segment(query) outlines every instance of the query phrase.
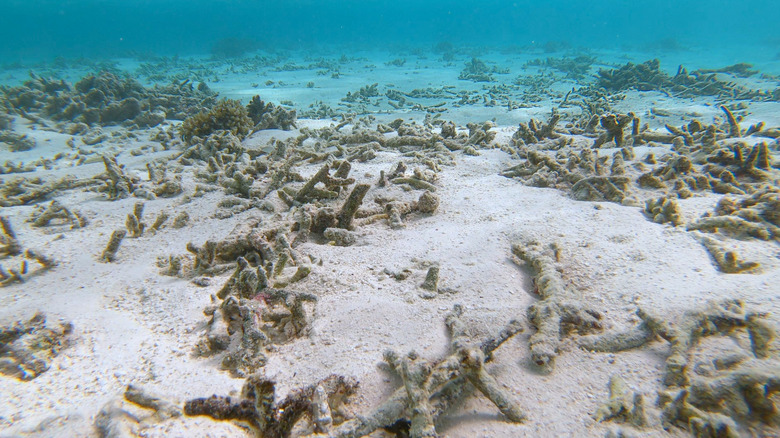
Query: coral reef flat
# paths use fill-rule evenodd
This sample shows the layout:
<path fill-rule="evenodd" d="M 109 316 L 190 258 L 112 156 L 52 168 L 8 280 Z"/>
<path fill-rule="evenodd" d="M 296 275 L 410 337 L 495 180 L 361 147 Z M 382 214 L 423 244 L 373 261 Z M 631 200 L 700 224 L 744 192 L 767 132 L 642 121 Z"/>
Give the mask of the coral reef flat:
<path fill-rule="evenodd" d="M 4 66 L 0 70 L 0 380 L 0 437 L 77 436 L 373 437 L 662 436 L 775 436 L 779 434 L 780 348 L 775 342 L 780 306 L 780 63 L 718 63 L 695 52 L 618 52 L 549 47 L 490 49 L 442 44 L 434 48 L 385 51 L 263 51 L 253 47 L 220 57 L 138 57 Z"/>

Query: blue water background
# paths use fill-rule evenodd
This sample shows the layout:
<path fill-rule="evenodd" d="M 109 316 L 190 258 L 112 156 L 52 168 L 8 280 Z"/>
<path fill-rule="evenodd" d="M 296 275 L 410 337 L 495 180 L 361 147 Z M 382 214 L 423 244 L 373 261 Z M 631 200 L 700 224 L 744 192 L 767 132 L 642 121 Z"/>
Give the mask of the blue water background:
<path fill-rule="evenodd" d="M 0 15 L 0 64 L 41 60 L 57 56 L 73 57 L 124 56 L 131 54 L 186 55 L 207 54 L 215 42 L 224 38 L 250 38 L 266 50 L 287 49 L 368 48 L 429 47 L 442 41 L 473 46 L 501 47 L 542 45 L 552 41 L 565 43 L 574 47 L 610 48 L 655 47 L 662 49 L 728 50 L 744 54 L 747 61 L 757 57 L 775 58 L 780 52 L 780 32 L 776 28 L 780 5 L 776 0 L 729 1 L 723 0 L 691 0 L 627 1 L 623 0 L 515 1 L 378 1 L 374 0 L 324 1 L 297 0 L 261 1 L 144 0 L 140 1 L 90 0 L 0 0 L 2 11 Z"/>

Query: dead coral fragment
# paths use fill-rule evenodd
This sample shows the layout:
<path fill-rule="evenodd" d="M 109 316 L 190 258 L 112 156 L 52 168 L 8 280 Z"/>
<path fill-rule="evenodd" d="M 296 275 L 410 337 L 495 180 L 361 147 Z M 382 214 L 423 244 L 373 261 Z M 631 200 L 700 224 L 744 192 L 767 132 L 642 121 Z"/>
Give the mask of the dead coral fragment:
<path fill-rule="evenodd" d="M 729 125 L 729 137 L 734 138 L 741 137 L 741 131 L 738 123 L 735 117 L 729 109 L 729 108 L 721 104 L 720 108 L 724 111 Z"/>
<path fill-rule="evenodd" d="M 155 411 L 154 416 L 158 421 L 176 417 L 180 417 L 183 413 L 181 407 L 162 397 L 136 385 L 129 384 L 126 389 L 124 395 L 125 400 L 145 408 L 151 409 Z"/>
<path fill-rule="evenodd" d="M 752 192 L 751 183 L 777 180 L 777 172 L 771 167 L 771 156 L 768 145 L 763 142 L 752 146 L 739 142 L 715 149 L 706 158 L 707 164 L 703 166 L 702 170 L 714 178 L 719 178 L 723 183 L 731 186 L 720 188 L 717 192 L 727 193 L 732 192 L 738 193 L 746 191 Z"/>
<path fill-rule="evenodd" d="M 124 438 L 129 438 L 137 435 L 139 423 L 139 419 L 123 408 L 121 400 L 111 400 L 103 406 L 96 416 L 94 424 L 101 437 Z"/>
<path fill-rule="evenodd" d="M 405 227 L 404 217 L 414 212 L 418 212 L 427 215 L 434 214 L 438 208 L 440 201 L 438 196 L 426 190 L 416 201 L 404 202 L 389 198 L 376 197 L 374 201 L 381 206 L 379 209 L 363 209 L 358 212 L 356 216 L 360 218 L 360 224 L 369 224 L 383 219 L 387 219 L 391 228 L 396 229 Z"/>
<path fill-rule="evenodd" d="M 257 131 L 267 129 L 275 129 L 290 130 L 296 127 L 297 114 L 295 109 L 286 110 L 281 106 L 277 106 L 270 102 L 264 102 L 259 95 L 255 95 L 247 106 L 248 114 L 255 126 L 252 130 Z"/>
<path fill-rule="evenodd" d="M 404 359 L 392 351 L 385 353 L 385 361 L 402 376 L 406 374 L 404 386 L 395 391 L 391 396 L 371 413 L 347 421 L 328 433 L 328 438 L 345 438 L 369 435 L 376 430 L 401 423 L 412 424 L 412 436 L 422 436 L 424 431 L 435 432 L 433 421 L 461 398 L 467 394 L 471 385 L 475 387 L 497 406 L 510 421 L 523 422 L 525 417 L 514 397 L 486 372 L 484 364 L 491 359 L 494 349 L 523 329 L 517 321 L 512 321 L 500 334 L 476 347 L 468 335 L 468 329 L 461 319 L 463 307 L 456 305 L 446 319 L 446 324 L 451 336 L 451 354 L 442 360 L 431 362 L 418 362 L 415 354 L 406 357 L 412 362 L 407 364 L 404 373 Z"/>
<path fill-rule="evenodd" d="M 28 249 L 24 252 L 24 259 L 21 260 L 21 265 L 19 269 L 9 268 L 7 272 L 0 264 L 0 288 L 16 282 L 24 282 L 27 276 L 37 275 L 44 271 L 52 268 L 58 264 L 54 259 L 46 256 L 36 250 Z M 6 217 L 0 216 L 0 257 L 4 258 L 16 256 L 22 254 L 23 248 L 11 226 L 10 222 Z M 31 268 L 27 260 L 34 260 L 42 266 L 41 270 L 31 272 Z"/>
<path fill-rule="evenodd" d="M 323 235 L 328 241 L 337 246 L 350 246 L 357 242 L 357 235 L 353 232 L 345 229 L 337 228 L 326 228 L 323 233 Z"/>
<path fill-rule="evenodd" d="M 775 425 L 780 421 L 775 396 L 780 390 L 780 365 L 774 360 L 749 359 L 722 368 L 712 377 L 699 376 L 694 378 L 689 387 L 681 390 L 677 393 L 662 393 L 659 398 L 663 408 L 662 419 L 667 428 L 676 425 L 687 426 L 695 436 L 708 437 L 742 437 L 742 426 L 752 425 L 758 422 L 768 425 Z"/>
<path fill-rule="evenodd" d="M 710 232 L 721 232 L 737 236 L 749 235 L 763 240 L 780 239 L 780 192 L 774 187 L 766 186 L 749 196 L 738 201 L 730 197 L 725 197 L 720 200 L 714 212 L 715 216 L 708 215 L 688 226 L 690 230 L 695 229 Z"/>
<path fill-rule="evenodd" d="M 458 79 L 463 80 L 469 80 L 475 82 L 491 82 L 495 81 L 492 73 L 505 73 L 505 71 L 494 66 L 489 68 L 485 62 L 477 58 L 472 58 L 472 61 L 466 63 L 463 69 L 459 74 Z"/>
<path fill-rule="evenodd" d="M 620 351 L 639 347 L 659 337 L 671 343 L 671 352 L 666 361 L 664 383 L 668 386 L 686 386 L 689 382 L 689 358 L 692 351 L 702 338 L 719 334 L 728 334 L 743 327 L 750 333 L 756 333 L 760 339 L 768 338 L 765 334 L 767 327 L 761 320 L 762 315 L 746 312 L 742 302 L 738 300 L 724 300 L 710 303 L 703 308 L 687 312 L 676 324 L 651 314 L 640 308 L 636 313 L 643 322 L 624 332 L 617 332 L 582 337 L 578 342 L 581 347 L 594 351 Z M 755 347 L 768 343 L 763 341 L 753 346 L 755 355 L 764 354 L 761 348 Z"/>
<path fill-rule="evenodd" d="M 38 275 L 54 267 L 58 264 L 57 261 L 50 257 L 46 256 L 35 250 L 29 249 L 24 251 L 25 260 L 21 261 L 21 266 L 20 270 L 10 269 L 7 273 L 0 264 L 0 286 L 6 286 L 17 281 L 21 283 L 25 281 L 27 277 Z M 42 266 L 40 270 L 33 271 L 27 260 L 33 260 Z"/>
<path fill-rule="evenodd" d="M 67 344 L 67 337 L 73 330 L 72 324 L 60 322 L 56 327 L 47 327 L 45 314 L 38 313 L 25 323 L 19 321 L 10 326 L 0 327 L 0 373 L 16 377 L 22 380 L 32 380 L 49 369 L 53 360 Z"/>
<path fill-rule="evenodd" d="M 135 385 L 129 384 L 124 393 L 124 401 L 117 399 L 111 400 L 102 407 L 95 419 L 95 426 L 99 431 L 102 437 L 123 438 L 138 436 L 140 429 L 154 423 L 181 416 L 183 410 L 176 404 Z M 153 413 L 140 415 L 128 411 L 125 401 L 144 408 L 153 410 Z"/>
<path fill-rule="evenodd" d="M 344 419 L 343 406 L 349 397 L 357 391 L 357 382 L 342 376 L 332 375 L 312 385 L 293 390 L 284 400 L 275 401 L 275 382 L 259 375 L 253 375 L 247 379 L 242 391 L 242 399 L 234 401 L 229 397 L 215 396 L 191 400 L 185 403 L 184 411 L 187 416 L 205 415 L 220 420 L 237 420 L 247 422 L 259 432 L 260 436 L 267 438 L 284 438 L 290 436 L 294 428 L 311 432 L 328 434 L 332 426 L 342 423 Z"/>
<path fill-rule="evenodd" d="M 190 220 L 190 216 L 189 215 L 186 211 L 183 211 L 180 213 L 174 218 L 171 226 L 175 229 L 180 229 L 184 227 L 188 224 Z"/>
<path fill-rule="evenodd" d="M 352 184 L 356 180 L 347 177 L 350 165 L 345 161 L 346 165 L 342 164 L 337 171 L 335 176 L 330 176 L 330 165 L 326 164 L 311 178 L 306 182 L 302 188 L 296 191 L 290 188 L 286 188 L 279 192 L 280 197 L 289 205 L 302 204 L 318 199 L 327 199 L 336 198 L 340 188 Z M 317 187 L 321 183 L 325 188 Z"/>
<path fill-rule="evenodd" d="M 20 254 L 22 250 L 22 246 L 18 240 L 9 220 L 8 217 L 0 216 L 0 228 L 3 234 L 0 234 L 0 256 L 12 256 Z"/>
<path fill-rule="evenodd" d="M 560 121 L 561 115 L 554 111 L 547 123 L 543 123 L 531 118 L 528 123 L 520 123 L 517 131 L 513 134 L 512 141 L 515 146 L 524 145 L 529 145 L 538 143 L 545 139 L 557 139 L 561 136 L 555 132 L 556 125 Z"/>
<path fill-rule="evenodd" d="M 434 265 L 429 268 L 427 272 L 425 280 L 420 287 L 425 290 L 431 293 L 430 297 L 435 297 L 438 293 L 438 287 L 440 267 L 438 265 Z M 423 297 L 427 298 L 430 296 L 426 295 Z"/>
<path fill-rule="evenodd" d="M 279 229 L 265 230 L 257 228 L 259 222 L 239 225 L 226 240 L 218 241 L 207 241 L 201 248 L 189 243 L 188 250 L 195 255 L 192 267 L 181 267 L 181 261 L 174 257 L 169 259 L 168 271 L 186 276 L 199 275 L 216 275 L 235 266 L 233 274 L 212 299 L 213 303 L 203 311 L 210 319 L 199 347 L 200 354 L 225 353 L 222 359 L 222 367 L 239 376 L 245 376 L 255 372 L 265 364 L 265 347 L 275 343 L 279 344 L 307 335 L 311 326 L 312 308 L 318 297 L 308 293 L 283 289 L 302 280 L 310 273 L 311 269 L 291 246 L 285 235 Z M 285 275 L 285 271 L 293 271 L 291 264 L 296 266 L 292 274 Z"/>
<path fill-rule="evenodd" d="M 600 406 L 594 416 L 595 421 L 606 421 L 614 419 L 619 419 L 638 427 L 644 426 L 647 422 L 644 406 L 644 397 L 640 394 L 630 390 L 623 379 L 619 375 L 614 375 L 610 378 L 609 387 L 610 396 L 608 402 Z"/>
<path fill-rule="evenodd" d="M 370 188 L 370 184 L 357 184 L 353 189 L 337 215 L 337 224 L 338 228 L 350 230 L 353 228 L 353 220 L 366 194 Z"/>
<path fill-rule="evenodd" d="M 109 199 L 113 200 L 127 197 L 132 194 L 136 187 L 133 178 L 127 176 L 122 168 L 114 157 L 104 156 L 102 157 L 106 170 L 107 179 L 106 185 L 103 189 L 108 195 Z"/>
<path fill-rule="evenodd" d="M 741 236 L 748 235 L 763 240 L 767 240 L 780 238 L 780 228 L 769 224 L 752 222 L 736 216 L 717 216 L 713 217 L 704 217 L 687 225 L 687 231 L 699 230 L 710 232 L 720 232 L 724 231 L 737 236 Z"/>
<path fill-rule="evenodd" d="M 625 115 L 619 115 L 611 114 L 601 117 L 600 122 L 601 126 L 607 131 L 603 134 L 594 142 L 593 148 L 598 148 L 610 141 L 614 140 L 615 145 L 618 147 L 623 147 L 624 143 L 624 129 L 632 122 L 635 117 L 634 113 L 629 113 Z"/>
<path fill-rule="evenodd" d="M 153 224 L 151 225 L 150 229 L 154 234 L 162 228 L 169 217 L 168 212 L 166 211 L 161 211 L 158 215 Z"/>
<path fill-rule="evenodd" d="M 535 272 L 535 283 L 541 300 L 528 308 L 528 318 L 538 331 L 529 338 L 533 362 L 542 367 L 552 368 L 554 359 L 558 354 L 562 336 L 573 330 L 583 333 L 602 329 L 601 316 L 599 312 L 583 303 L 578 295 L 573 291 L 564 287 L 564 282 L 557 262 L 559 250 L 553 246 L 546 248 L 534 241 L 525 243 L 516 243 L 512 245 L 512 253 L 528 264 Z"/>
<path fill-rule="evenodd" d="M 571 187 L 571 194 L 574 199 L 585 201 L 607 201 L 619 203 L 623 203 L 627 195 L 630 179 L 624 176 L 595 176 L 582 179 Z"/>
<path fill-rule="evenodd" d="M 682 220 L 677 202 L 665 196 L 659 198 L 646 200 L 644 212 L 656 223 L 662 224 L 668 222 L 672 223 L 674 226 L 678 226 L 682 224 Z"/>
<path fill-rule="evenodd" d="M 27 222 L 32 222 L 31 226 L 38 227 L 44 227 L 49 226 L 52 221 L 56 221 L 55 223 L 66 225 L 70 225 L 70 229 L 82 228 L 87 225 L 88 221 L 80 212 L 70 210 L 55 200 L 45 207 L 39 206 L 31 215 Z"/>
<path fill-rule="evenodd" d="M 115 230 L 112 234 L 106 247 L 104 251 L 100 257 L 100 260 L 106 262 L 112 262 L 116 260 L 116 253 L 120 246 L 122 241 L 126 235 L 126 230 Z"/>
<path fill-rule="evenodd" d="M 721 99 L 750 99 L 755 101 L 768 100 L 778 100 L 772 93 L 760 90 L 750 89 L 736 84 L 730 80 L 721 80 L 710 70 L 698 70 L 689 73 L 683 66 L 679 66 L 676 74 L 672 76 L 660 70 L 660 63 L 657 58 L 640 64 L 629 63 L 617 69 L 599 70 L 596 82 L 596 87 L 603 88 L 610 92 L 616 92 L 634 88 L 640 91 L 656 90 L 679 97 L 716 96 Z"/>
<path fill-rule="evenodd" d="M 725 249 L 722 243 L 715 239 L 700 233 L 695 234 L 698 239 L 707 250 L 715 261 L 720 271 L 727 273 L 741 273 L 755 270 L 761 266 L 756 262 L 748 262 L 739 260 L 735 251 Z"/>
<path fill-rule="evenodd" d="M 144 231 L 146 227 L 146 224 L 142 222 L 144 206 L 144 202 L 136 202 L 134 206 L 133 212 L 127 216 L 126 223 L 127 232 L 129 233 L 129 237 L 133 238 L 137 238 L 142 236 Z"/>
<path fill-rule="evenodd" d="M 72 177 L 65 177 L 58 180 L 45 182 L 41 178 L 18 178 L 4 182 L 0 180 L 0 207 L 6 207 L 31 204 L 35 202 L 39 202 L 52 194 L 56 192 L 95 184 L 95 180 L 77 180 Z"/>
<path fill-rule="evenodd" d="M 4 132 L 0 132 L 0 142 L 4 142 L 8 145 L 11 152 L 15 152 L 28 151 L 36 147 L 36 140 L 25 135 L 18 134 L 11 132 Z"/>
<path fill-rule="evenodd" d="M 560 152 L 555 156 L 532 150 L 527 150 L 527 161 L 519 165 L 503 170 L 500 175 L 507 177 L 520 179 L 524 184 L 537 187 L 552 187 L 564 190 L 570 190 L 572 197 L 579 200 L 606 201 L 621 203 L 625 202 L 628 192 L 630 177 L 619 175 L 604 176 L 608 171 L 607 162 L 609 157 L 600 157 L 591 149 L 586 148 L 581 150 L 578 154 L 572 152 L 564 153 Z"/>

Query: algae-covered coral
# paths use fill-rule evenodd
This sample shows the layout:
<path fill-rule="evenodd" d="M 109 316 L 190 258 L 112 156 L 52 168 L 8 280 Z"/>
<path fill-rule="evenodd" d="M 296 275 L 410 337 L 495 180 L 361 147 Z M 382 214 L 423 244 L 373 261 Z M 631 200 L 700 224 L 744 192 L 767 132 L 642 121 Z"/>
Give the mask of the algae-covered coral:
<path fill-rule="evenodd" d="M 253 124 L 246 107 L 240 101 L 231 99 L 222 99 L 214 107 L 207 111 L 202 111 L 185 119 L 180 128 L 181 136 L 185 142 L 190 143 L 194 137 L 206 137 L 218 131 L 223 130 L 242 138 L 248 135 Z"/>

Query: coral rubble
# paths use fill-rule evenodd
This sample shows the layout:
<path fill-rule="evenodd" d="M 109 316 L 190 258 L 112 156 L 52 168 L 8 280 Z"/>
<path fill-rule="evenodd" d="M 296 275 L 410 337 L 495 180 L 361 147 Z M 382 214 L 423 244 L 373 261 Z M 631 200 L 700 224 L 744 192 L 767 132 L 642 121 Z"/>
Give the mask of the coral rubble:
<path fill-rule="evenodd" d="M 670 353 L 666 359 L 663 382 L 667 389 L 660 393 L 659 402 L 663 410 L 662 418 L 666 427 L 680 425 L 688 428 L 697 436 L 741 436 L 742 428 L 754 422 L 776 424 L 778 418 L 772 395 L 780 389 L 780 369 L 771 345 L 775 337 L 775 330 L 766 319 L 765 314 L 746 311 L 742 302 L 737 300 L 723 300 L 709 303 L 704 307 L 685 313 L 679 321 L 673 322 L 640 309 L 636 312 L 642 323 L 628 330 L 582 337 L 579 341 L 581 347 L 594 351 L 620 351 L 640 347 L 659 338 L 670 343 Z M 690 363 L 695 350 L 704 337 L 732 335 L 740 331 L 747 333 L 750 344 L 748 351 L 737 356 L 713 360 L 712 365 L 694 365 Z"/>
<path fill-rule="evenodd" d="M 72 324 L 61 322 L 55 326 L 47 324 L 46 317 L 43 313 L 37 313 L 29 320 L 25 322 L 19 321 L 10 326 L 0 327 L 0 373 L 16 377 L 22 380 L 30 380 L 34 379 L 49 369 L 53 360 L 67 344 L 67 337 L 73 330 Z"/>

